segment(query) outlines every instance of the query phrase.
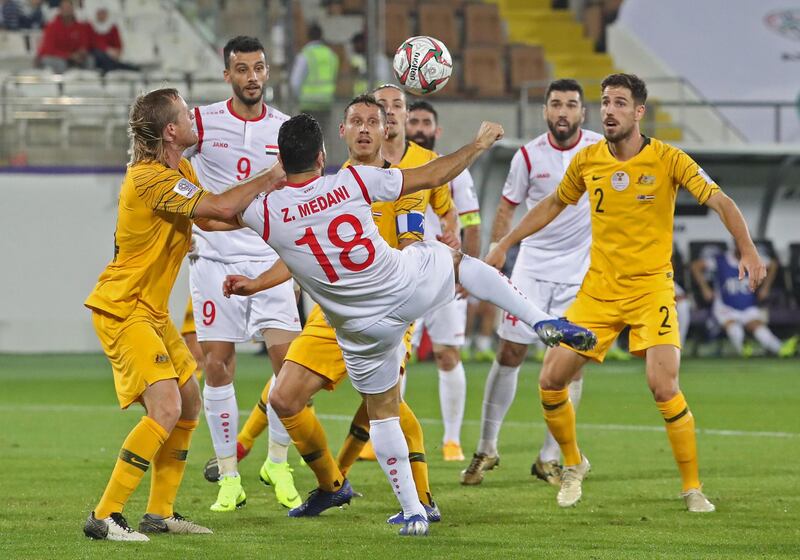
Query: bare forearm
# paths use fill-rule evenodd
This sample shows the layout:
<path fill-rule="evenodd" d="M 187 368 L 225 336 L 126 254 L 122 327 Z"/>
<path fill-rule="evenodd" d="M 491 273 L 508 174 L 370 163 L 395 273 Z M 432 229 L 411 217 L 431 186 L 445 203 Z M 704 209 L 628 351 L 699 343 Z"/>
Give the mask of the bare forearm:
<path fill-rule="evenodd" d="M 510 232 L 513 215 L 516 207 L 512 205 L 504 199 L 501 199 L 498 205 L 492 226 L 491 237 L 491 242 L 497 242 Z"/>
<path fill-rule="evenodd" d="M 440 217 L 442 228 L 443 231 L 448 232 L 448 231 L 456 235 L 457 235 L 458 231 L 458 216 L 455 207 L 451 207 L 445 214 Z"/>
<path fill-rule="evenodd" d="M 486 149 L 474 142 L 464 146 L 454 153 L 440 157 L 420 167 L 403 170 L 404 181 L 402 195 L 408 194 L 445 184 L 452 180 L 473 163 Z"/>
<path fill-rule="evenodd" d="M 254 279 L 257 284 L 258 291 L 269 289 L 283 283 L 292 278 L 292 276 L 286 264 L 280 259 L 278 259 L 271 268 L 267 270 Z"/>
<path fill-rule="evenodd" d="M 497 242 L 506 250 L 526 238 L 542 229 L 556 218 L 566 206 L 555 192 L 550 195 L 538 203 L 535 207 L 528 211 L 516 227 L 515 227 Z"/>
<path fill-rule="evenodd" d="M 245 210 L 250 203 L 262 192 L 270 192 L 283 178 L 283 173 L 270 169 L 258 173 L 252 177 L 235 185 L 228 190 L 220 194 L 207 193 L 195 209 L 194 218 L 210 218 L 224 221 L 235 220 L 237 215 Z"/>
<path fill-rule="evenodd" d="M 722 192 L 718 192 L 711 197 L 705 204 L 717 212 L 723 224 L 735 240 L 738 247 L 742 254 L 747 253 L 755 253 L 756 249 L 753 243 L 745 220 L 740 210 L 733 200 Z"/>
<path fill-rule="evenodd" d="M 224 220 L 209 218 L 195 217 L 193 221 L 202 231 L 234 231 L 242 228 L 242 226 L 236 219 L 230 220 Z"/>
<path fill-rule="evenodd" d="M 472 225 L 463 229 L 462 250 L 463 253 L 469 256 L 478 257 L 480 253 L 480 225 Z"/>

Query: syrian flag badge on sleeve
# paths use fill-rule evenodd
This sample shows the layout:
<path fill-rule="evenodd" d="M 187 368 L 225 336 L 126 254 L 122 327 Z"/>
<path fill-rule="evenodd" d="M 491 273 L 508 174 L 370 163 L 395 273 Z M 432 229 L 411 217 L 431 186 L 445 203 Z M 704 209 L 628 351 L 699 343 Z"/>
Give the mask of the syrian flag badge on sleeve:
<path fill-rule="evenodd" d="M 270 156 L 277 157 L 279 153 L 279 150 L 278 145 L 266 145 L 265 148 L 265 152 L 267 156 Z"/>

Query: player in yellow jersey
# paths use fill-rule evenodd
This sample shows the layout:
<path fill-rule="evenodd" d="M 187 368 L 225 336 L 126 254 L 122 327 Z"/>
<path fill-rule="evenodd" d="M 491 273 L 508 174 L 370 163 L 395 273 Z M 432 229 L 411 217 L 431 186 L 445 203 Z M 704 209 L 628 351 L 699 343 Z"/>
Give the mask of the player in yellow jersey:
<path fill-rule="evenodd" d="M 698 470 L 694 419 L 679 386 L 680 343 L 671 260 L 674 205 L 679 186 L 686 188 L 699 202 L 715 210 L 741 250 L 740 276 L 749 275 L 749 288 L 754 291 L 765 277 L 765 268 L 749 235 L 748 228 L 738 207 L 688 155 L 676 148 L 641 134 L 639 124 L 644 115 L 647 92 L 645 82 L 632 74 L 612 74 L 602 82 L 601 114 L 605 139 L 580 151 L 574 158 L 557 190 L 528 212 L 517 227 L 499 241 L 486 256 L 486 262 L 496 267 L 502 266 L 509 246 L 536 232 L 555 219 L 568 204 L 574 204 L 587 192 L 591 208 L 592 236 L 589 268 L 576 299 L 567 312 L 567 320 L 593 330 L 599 339 L 595 349 L 581 353 L 561 346 L 547 350 L 539 381 L 541 398 L 546 423 L 564 453 L 564 469 L 557 501 L 561 507 L 571 507 L 581 499 L 582 481 L 591 466 L 577 445 L 574 411 L 566 388 L 577 371 L 591 359 L 600 363 L 623 327 L 630 326 L 630 352 L 645 359 L 647 382 L 666 424 L 666 430 L 682 480 L 682 494 L 689 512 L 714 512 L 715 506 L 703 495 Z"/>
<path fill-rule="evenodd" d="M 194 375 L 197 365 L 168 315 L 168 300 L 182 261 L 189 248 L 192 219 L 229 220 L 245 209 L 260 192 L 273 190 L 284 175 L 280 167 L 264 171 L 219 196 L 203 190 L 190 163 L 180 155 L 197 141 L 189 110 L 176 89 L 159 89 L 137 97 L 130 112 L 131 160 L 120 192 L 114 256 L 84 304 L 91 309 L 93 325 L 112 367 L 116 392 L 122 409 L 138 401 L 147 412 L 126 437 L 105 492 L 85 523 L 84 532 L 89 538 L 126 541 L 147 541 L 146 532 L 190 533 L 211 533 L 209 529 L 187 520 L 172 509 L 182 479 L 192 434 L 198 423 L 201 403 L 198 384 Z M 122 514 L 124 506 L 152 463 L 151 493 L 138 532 L 129 527 Z"/>
<path fill-rule="evenodd" d="M 322 428 L 312 411 L 303 409 L 300 402 L 311 397 L 323 388 L 332 389 L 348 375 L 334 329 L 328 324 L 319 306 L 314 305 L 301 334 L 291 343 L 281 375 L 286 374 L 291 383 L 278 382 L 272 393 L 281 401 L 282 418 L 289 415 L 293 428 L 287 427 L 296 446 L 317 476 L 322 491 L 329 494 L 339 488 L 364 444 L 369 438 L 369 420 L 363 404 L 355 415 L 349 434 L 336 462 L 332 460 Z M 352 163 L 390 167 L 390 163 L 383 157 L 384 111 L 372 96 L 361 96 L 354 99 L 345 110 L 345 119 L 339 134 L 346 140 Z M 419 198 L 415 195 L 401 197 L 396 203 L 373 203 L 373 215 L 380 232 L 392 246 L 403 247 L 422 238 L 422 215 L 427 204 L 427 198 Z M 418 421 L 406 403 L 402 403 L 400 413 L 401 427 L 408 443 L 412 471 L 418 496 L 432 521 L 439 521 L 440 515 L 430 493 L 422 430 Z M 254 280 L 238 277 L 236 288 L 229 293 L 247 295 L 286 280 L 289 276 L 288 270 L 280 260 L 274 267 Z M 405 155 L 416 154 L 429 160 L 433 159 L 423 148 L 411 143 Z M 289 515 L 317 515 L 322 510 L 308 509 L 307 504 L 291 511 Z M 400 166 L 416 167 L 416 163 L 400 159 Z M 451 202 L 439 206 L 439 212 L 448 212 Z M 409 212 L 420 212 L 419 221 L 409 216 Z M 449 197 L 449 189 L 442 191 Z M 411 344 L 409 335 L 405 343 Z"/>

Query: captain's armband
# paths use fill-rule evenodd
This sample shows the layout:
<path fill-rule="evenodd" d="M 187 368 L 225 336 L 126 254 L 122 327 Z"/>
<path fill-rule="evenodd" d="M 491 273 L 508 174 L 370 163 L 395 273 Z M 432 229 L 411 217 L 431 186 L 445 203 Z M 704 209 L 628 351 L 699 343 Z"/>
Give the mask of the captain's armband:
<path fill-rule="evenodd" d="M 481 221 L 480 212 L 469 212 L 459 216 L 459 221 L 462 228 L 480 225 Z"/>

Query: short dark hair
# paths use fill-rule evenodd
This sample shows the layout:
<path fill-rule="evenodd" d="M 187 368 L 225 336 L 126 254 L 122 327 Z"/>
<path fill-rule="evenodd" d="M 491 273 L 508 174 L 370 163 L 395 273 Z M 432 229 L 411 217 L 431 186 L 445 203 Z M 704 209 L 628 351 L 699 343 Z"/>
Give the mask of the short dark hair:
<path fill-rule="evenodd" d="M 409 113 L 418 110 L 422 110 L 426 111 L 430 113 L 434 116 L 434 122 L 438 124 L 438 114 L 432 105 L 432 104 L 427 101 L 423 100 L 416 100 L 409 106 L 408 111 Z"/>
<path fill-rule="evenodd" d="M 318 23 L 311 23 L 307 29 L 308 39 L 312 41 L 317 40 L 321 40 L 323 36 L 322 30 Z"/>
<path fill-rule="evenodd" d="M 644 105 L 647 99 L 647 90 L 645 82 L 634 74 L 618 73 L 607 76 L 601 83 L 601 91 L 603 91 L 608 87 L 622 87 L 630 90 L 635 104 L 640 105 Z"/>
<path fill-rule="evenodd" d="M 578 92 L 579 96 L 580 102 L 583 103 L 584 94 L 583 89 L 577 81 L 573 79 L 560 79 L 550 82 L 546 90 L 544 99 L 546 103 L 553 91 L 565 92 L 574 91 Z"/>
<path fill-rule="evenodd" d="M 280 156 L 286 173 L 300 173 L 312 170 L 318 155 L 323 148 L 323 138 L 321 129 L 315 118 L 305 113 L 301 113 L 284 122 L 279 129 L 278 142 Z"/>
<path fill-rule="evenodd" d="M 344 119 L 346 120 L 348 111 L 353 105 L 362 104 L 370 106 L 376 106 L 379 110 L 382 120 L 385 124 L 386 118 L 386 112 L 384 108 L 376 99 L 372 94 L 366 93 L 355 97 L 348 103 L 343 112 Z"/>
<path fill-rule="evenodd" d="M 258 38 L 240 35 L 229 40 L 224 47 L 223 52 L 223 56 L 225 68 L 229 70 L 230 56 L 232 53 L 239 52 L 247 53 L 260 51 L 264 53 L 266 59 L 266 52 L 264 47 Z"/>

